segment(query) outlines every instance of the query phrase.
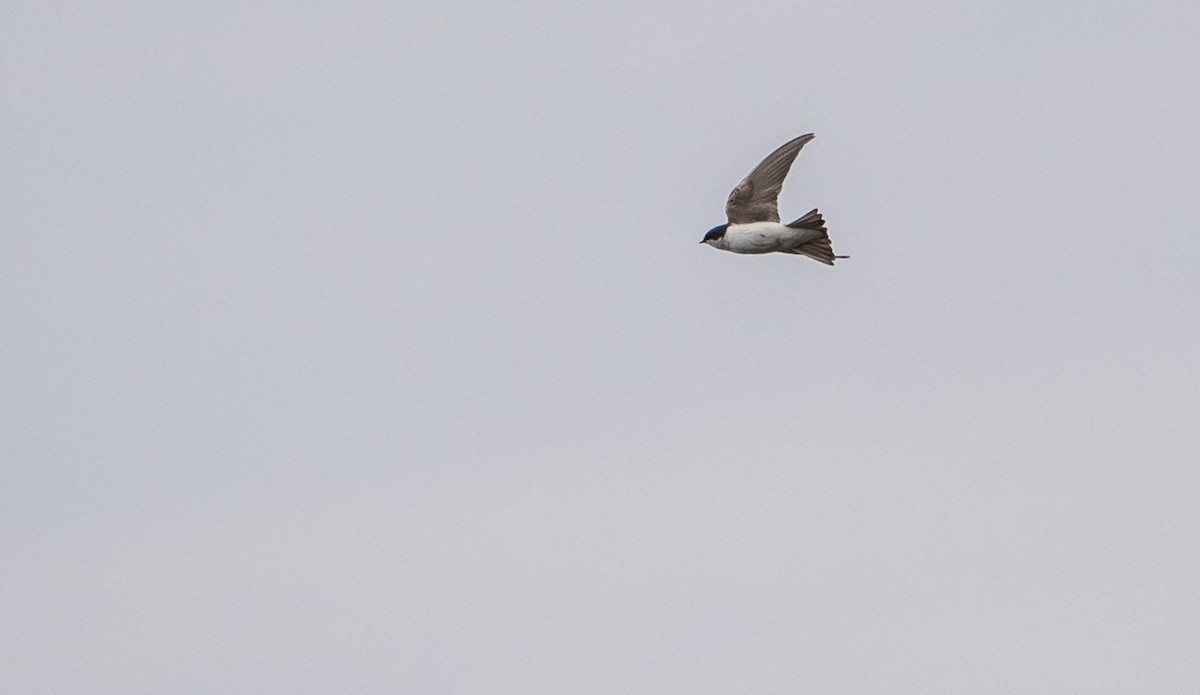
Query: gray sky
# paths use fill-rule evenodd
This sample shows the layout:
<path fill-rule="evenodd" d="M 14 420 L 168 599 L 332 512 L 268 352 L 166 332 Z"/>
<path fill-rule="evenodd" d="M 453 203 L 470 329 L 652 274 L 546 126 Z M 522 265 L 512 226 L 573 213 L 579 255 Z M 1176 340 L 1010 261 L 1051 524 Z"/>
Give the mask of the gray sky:
<path fill-rule="evenodd" d="M 93 9 L 11 1 L 0 10 L 0 659 L 2 690 L 17 693 L 1111 693 L 1200 691 L 1200 270 L 1200 4 L 1185 2 L 666 3 L 614 2 L 583 9 L 564 3 L 108 3 Z M 780 200 L 784 218 L 821 207 L 837 250 L 854 257 L 832 269 L 796 256 L 739 257 L 696 244 L 722 218 L 726 194 L 773 147 L 812 130 Z"/>

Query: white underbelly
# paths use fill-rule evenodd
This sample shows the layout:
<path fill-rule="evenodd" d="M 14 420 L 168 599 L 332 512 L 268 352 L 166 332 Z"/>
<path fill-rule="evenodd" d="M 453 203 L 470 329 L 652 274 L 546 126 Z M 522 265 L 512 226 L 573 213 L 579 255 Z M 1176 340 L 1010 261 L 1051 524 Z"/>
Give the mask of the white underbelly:
<path fill-rule="evenodd" d="M 727 229 L 724 239 L 728 245 L 728 251 L 745 254 L 759 254 L 794 248 L 798 239 L 798 231 L 776 222 L 755 222 L 750 224 L 730 225 Z"/>

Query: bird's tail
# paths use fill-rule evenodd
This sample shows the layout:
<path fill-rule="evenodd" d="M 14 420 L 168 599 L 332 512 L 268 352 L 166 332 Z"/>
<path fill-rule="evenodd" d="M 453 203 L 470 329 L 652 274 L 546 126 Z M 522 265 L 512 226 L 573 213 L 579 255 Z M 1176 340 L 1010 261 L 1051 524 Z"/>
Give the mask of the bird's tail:
<path fill-rule="evenodd" d="M 786 226 L 790 228 L 807 230 L 820 233 L 818 237 L 799 246 L 790 252 L 807 256 L 820 262 L 830 265 L 834 264 L 835 259 L 849 257 L 835 255 L 826 229 L 824 219 L 817 209 L 813 210 Z"/>

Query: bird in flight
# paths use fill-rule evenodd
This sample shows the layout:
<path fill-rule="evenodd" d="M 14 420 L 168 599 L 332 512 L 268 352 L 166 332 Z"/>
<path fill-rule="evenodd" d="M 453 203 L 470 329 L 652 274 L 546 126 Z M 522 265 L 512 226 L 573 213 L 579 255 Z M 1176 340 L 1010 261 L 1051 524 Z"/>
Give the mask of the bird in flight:
<path fill-rule="evenodd" d="M 828 265 L 833 265 L 836 259 L 849 257 L 835 255 L 821 215 L 816 208 L 787 225 L 780 223 L 777 201 L 784 180 L 794 160 L 804 145 L 814 138 L 814 134 L 806 134 L 785 143 L 765 158 L 731 193 L 726 204 L 727 223 L 710 229 L 701 242 L 718 249 L 743 254 L 761 254 L 775 252 L 803 255 Z"/>

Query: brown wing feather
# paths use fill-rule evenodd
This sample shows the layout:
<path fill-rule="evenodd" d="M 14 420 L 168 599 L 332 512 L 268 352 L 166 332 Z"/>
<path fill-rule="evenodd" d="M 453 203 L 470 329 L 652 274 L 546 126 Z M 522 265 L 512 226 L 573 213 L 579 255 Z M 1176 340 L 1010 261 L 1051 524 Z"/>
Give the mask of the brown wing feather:
<path fill-rule="evenodd" d="M 729 224 L 741 224 L 760 221 L 779 222 L 777 200 L 784 180 L 794 160 L 805 144 L 814 138 L 814 134 L 806 134 L 785 143 L 765 158 L 731 193 L 727 201 L 726 210 Z"/>

